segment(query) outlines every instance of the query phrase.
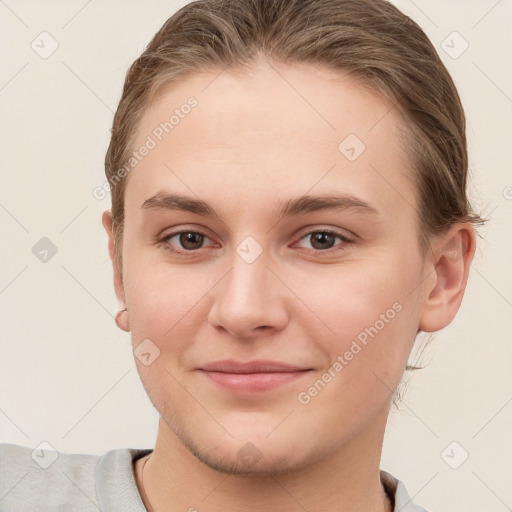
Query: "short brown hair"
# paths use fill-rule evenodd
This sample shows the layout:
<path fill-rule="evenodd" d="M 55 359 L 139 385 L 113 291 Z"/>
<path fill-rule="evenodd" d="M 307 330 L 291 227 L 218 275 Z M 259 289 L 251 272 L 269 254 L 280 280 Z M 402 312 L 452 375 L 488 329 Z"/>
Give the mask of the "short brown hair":
<path fill-rule="evenodd" d="M 417 24 L 386 0 L 199 0 L 187 4 L 168 19 L 127 73 L 122 96 L 114 118 L 110 143 L 105 160 L 105 170 L 108 182 L 112 184 L 112 214 L 115 233 L 117 264 L 121 270 L 121 249 L 124 215 L 124 191 L 127 179 L 115 180 L 116 172 L 124 166 L 129 157 L 138 124 L 155 95 L 167 85 L 193 73 L 231 68 L 250 67 L 258 53 L 284 64 L 305 63 L 320 65 L 346 73 L 391 101 L 401 112 L 409 130 L 407 149 L 410 159 L 412 177 L 419 193 L 420 242 L 424 247 L 430 235 L 442 232 L 456 222 L 481 223 L 480 217 L 473 213 L 466 194 L 468 162 L 464 111 L 453 81 L 429 39 Z"/>

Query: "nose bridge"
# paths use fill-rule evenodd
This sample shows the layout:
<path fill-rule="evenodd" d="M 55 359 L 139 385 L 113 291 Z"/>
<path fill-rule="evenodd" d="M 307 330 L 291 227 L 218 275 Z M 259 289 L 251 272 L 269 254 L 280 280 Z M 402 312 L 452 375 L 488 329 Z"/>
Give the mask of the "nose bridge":
<path fill-rule="evenodd" d="M 246 306 L 254 304 L 258 301 L 262 301 L 264 295 L 270 291 L 267 283 L 269 271 L 267 267 L 268 259 L 266 255 L 260 255 L 253 260 L 249 259 L 245 259 L 244 255 L 240 255 L 239 249 L 233 257 L 232 262 L 232 269 L 228 281 L 228 294 L 234 293 L 237 298 Z"/>
<path fill-rule="evenodd" d="M 254 330 L 262 327 L 271 328 L 282 328 L 286 321 L 287 317 L 283 287 L 266 265 L 272 265 L 266 252 L 257 248 L 252 240 L 245 240 L 233 252 L 231 259 L 231 269 L 216 289 L 214 302 L 210 312 L 209 319 L 212 325 L 224 328 L 236 336 L 248 336 Z"/>

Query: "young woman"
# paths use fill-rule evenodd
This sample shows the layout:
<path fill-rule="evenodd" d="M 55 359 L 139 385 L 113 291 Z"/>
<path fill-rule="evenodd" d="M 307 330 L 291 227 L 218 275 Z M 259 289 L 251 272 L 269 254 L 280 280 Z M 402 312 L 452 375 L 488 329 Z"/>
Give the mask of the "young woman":
<path fill-rule="evenodd" d="M 461 304 L 475 247 L 474 215 L 466 197 L 467 154 L 464 111 L 450 76 L 422 29 L 389 3 L 379 0 L 203 0 L 186 5 L 168 20 L 128 71 L 106 158 L 106 174 L 112 194 L 112 210 L 103 214 L 120 308 L 116 321 L 121 329 L 131 333 L 139 375 L 161 419 L 154 450 L 113 450 L 104 456 L 62 455 L 54 471 L 33 471 L 0 503 L 1 510 L 177 511 L 419 511 L 399 479 L 379 469 L 384 432 L 393 394 L 403 376 L 417 333 L 441 330 L 453 320 Z M 0 486 L 7 490 L 23 472 L 29 460 L 25 448 L 4 445 L 1 456 L 10 468 Z"/>

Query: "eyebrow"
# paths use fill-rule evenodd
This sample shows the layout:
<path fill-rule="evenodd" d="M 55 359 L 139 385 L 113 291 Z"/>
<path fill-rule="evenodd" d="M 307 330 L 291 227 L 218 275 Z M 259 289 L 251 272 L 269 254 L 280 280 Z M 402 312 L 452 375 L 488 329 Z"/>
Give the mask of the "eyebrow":
<path fill-rule="evenodd" d="M 351 209 L 375 215 L 380 215 L 379 211 L 373 206 L 367 202 L 350 194 L 343 194 L 339 195 L 328 195 L 316 196 L 306 195 L 280 203 L 279 214 L 280 218 L 303 215 L 309 213 L 322 210 L 346 210 Z M 141 206 L 142 209 L 164 209 L 185 211 L 204 216 L 209 216 L 220 217 L 211 205 L 202 200 L 174 193 L 158 192 L 158 193 L 144 201 Z"/>

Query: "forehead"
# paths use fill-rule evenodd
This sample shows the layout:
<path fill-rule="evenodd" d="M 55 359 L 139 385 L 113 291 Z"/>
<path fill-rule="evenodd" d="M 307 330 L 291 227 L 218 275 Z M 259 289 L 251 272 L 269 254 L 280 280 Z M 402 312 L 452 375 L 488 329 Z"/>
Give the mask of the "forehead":
<path fill-rule="evenodd" d="M 317 65 L 305 64 L 284 65 L 260 59 L 244 72 L 239 68 L 230 71 L 221 70 L 193 74 L 161 90 L 143 114 L 137 133 L 137 142 L 141 143 L 146 135 L 170 119 L 174 111 L 179 111 L 192 96 L 198 101 L 188 117 L 192 120 L 185 123 L 180 122 L 172 128 L 172 137 L 166 137 L 168 143 L 187 142 L 194 144 L 193 138 L 188 136 L 198 128 L 194 122 L 199 116 L 202 129 L 200 133 L 196 132 L 195 140 L 200 136 L 202 141 L 231 144 L 234 136 L 239 143 L 249 140 L 238 129 L 242 127 L 271 139 L 277 134 L 306 135 L 316 141 L 323 139 L 332 148 L 331 142 L 335 142 L 350 128 L 369 143 L 373 137 L 371 133 L 379 124 L 381 130 L 388 132 L 402 125 L 401 118 L 389 101 L 349 75 Z"/>
<path fill-rule="evenodd" d="M 343 187 L 345 192 L 358 195 L 373 194 L 379 201 L 393 204 L 399 195 L 414 203 L 414 191 L 407 175 L 407 159 L 403 149 L 403 123 L 400 115 L 389 101 L 364 87 L 354 79 L 342 73 L 311 65 L 285 65 L 261 61 L 245 73 L 222 71 L 194 74 L 173 84 L 159 94 L 143 115 L 136 134 L 134 151 L 149 143 L 152 147 L 130 173 L 125 202 L 135 201 L 140 205 L 143 200 L 163 188 L 178 188 L 209 196 L 212 200 L 233 192 L 259 199 L 290 194 L 303 194 L 314 187 L 324 192 L 333 187 Z"/>

